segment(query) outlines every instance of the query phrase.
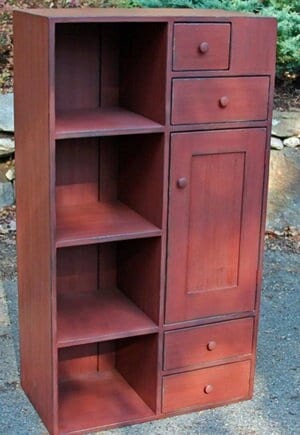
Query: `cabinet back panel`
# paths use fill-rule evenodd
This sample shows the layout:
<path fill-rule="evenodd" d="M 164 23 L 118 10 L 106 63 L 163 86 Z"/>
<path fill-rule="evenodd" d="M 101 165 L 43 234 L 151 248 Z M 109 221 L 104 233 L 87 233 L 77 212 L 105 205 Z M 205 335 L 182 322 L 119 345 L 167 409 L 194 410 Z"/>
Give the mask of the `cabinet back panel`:
<path fill-rule="evenodd" d="M 91 344 L 83 345 L 59 349 L 58 377 L 60 381 L 68 379 L 75 376 L 97 371 L 98 367 L 98 356 L 97 358 L 98 346 L 96 342 Z"/>
<path fill-rule="evenodd" d="M 56 142 L 56 206 L 68 206 L 88 204 L 98 200 L 99 182 L 99 177 L 98 173 L 99 167 L 99 150 L 98 139 L 92 138 L 82 139 L 61 140 Z"/>
<path fill-rule="evenodd" d="M 99 107 L 100 89 L 100 27 L 96 24 L 89 23 L 88 25 L 79 23 L 73 24 L 56 24 L 56 59 L 55 57 L 56 110 L 60 111 L 78 109 L 90 109 Z"/>
<path fill-rule="evenodd" d="M 86 246 L 82 246 L 57 249 L 57 290 L 58 294 L 68 293 L 70 294 L 74 293 L 91 292 L 96 290 L 98 286 L 98 245 L 90 245 Z"/>
<path fill-rule="evenodd" d="M 90 373 L 101 372 L 113 369 L 115 366 L 115 342 L 111 341 L 106 342 L 86 344 L 86 345 L 75 346 L 59 349 L 59 356 L 58 375 L 60 381 L 69 379 L 76 376 Z"/>

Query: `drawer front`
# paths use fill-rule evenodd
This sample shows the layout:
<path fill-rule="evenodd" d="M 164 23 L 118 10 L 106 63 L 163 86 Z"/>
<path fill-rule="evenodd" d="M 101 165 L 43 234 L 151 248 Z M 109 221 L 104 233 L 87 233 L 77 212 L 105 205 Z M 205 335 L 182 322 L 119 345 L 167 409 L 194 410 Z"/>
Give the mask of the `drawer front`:
<path fill-rule="evenodd" d="M 162 411 L 165 413 L 172 412 L 181 409 L 220 404 L 245 398 L 249 395 L 249 386 L 251 363 L 248 359 L 245 361 L 218 366 L 205 369 L 197 370 L 190 372 L 167 376 L 163 377 L 163 398 Z"/>
<path fill-rule="evenodd" d="M 166 332 L 165 335 L 164 361 L 164 369 L 166 370 L 198 365 L 241 355 L 250 354 L 252 349 L 253 323 L 253 318 L 235 320 L 211 325 L 196 327 L 181 330 Z"/>
<path fill-rule="evenodd" d="M 229 68 L 229 59 L 231 24 L 221 23 L 192 24 L 174 24 L 174 31 L 173 60 L 173 70 L 177 71 L 186 70 L 225 70 Z"/>
<path fill-rule="evenodd" d="M 173 79 L 172 96 L 172 115 L 171 120 L 172 124 L 186 124 L 209 123 L 240 121 L 249 121 L 266 120 L 268 115 L 268 107 L 269 77 L 230 77 L 228 78 L 206 78 L 184 79 Z"/>

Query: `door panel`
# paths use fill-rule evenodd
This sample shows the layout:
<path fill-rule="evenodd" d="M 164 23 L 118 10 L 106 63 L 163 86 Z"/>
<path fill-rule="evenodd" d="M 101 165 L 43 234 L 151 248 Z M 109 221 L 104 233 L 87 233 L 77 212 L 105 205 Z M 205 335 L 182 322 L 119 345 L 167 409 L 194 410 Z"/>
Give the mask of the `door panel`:
<path fill-rule="evenodd" d="M 245 129 L 208 132 L 180 133 L 171 135 L 171 163 L 170 186 L 168 254 L 166 322 L 171 323 L 206 316 L 218 315 L 254 309 L 256 284 L 256 273 L 258 257 L 266 134 L 265 129 Z"/>

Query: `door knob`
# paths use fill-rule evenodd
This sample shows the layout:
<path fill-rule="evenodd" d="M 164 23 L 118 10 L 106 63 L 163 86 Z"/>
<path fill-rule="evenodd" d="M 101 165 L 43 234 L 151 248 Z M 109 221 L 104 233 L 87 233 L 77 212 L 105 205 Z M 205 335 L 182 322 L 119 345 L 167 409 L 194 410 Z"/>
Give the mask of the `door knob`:
<path fill-rule="evenodd" d="M 204 391 L 206 394 L 210 394 L 213 390 L 213 388 L 214 390 L 213 385 L 209 384 L 204 387 Z"/>
<path fill-rule="evenodd" d="M 219 100 L 219 105 L 223 108 L 227 107 L 227 106 L 229 103 L 229 97 L 227 96 L 222 96 Z"/>
<path fill-rule="evenodd" d="M 199 48 L 200 53 L 204 54 L 208 51 L 209 47 L 209 44 L 208 43 L 204 41 L 205 42 L 200 43 Z"/>
<path fill-rule="evenodd" d="M 177 181 L 177 187 L 183 189 L 181 188 L 185 188 L 187 184 L 187 179 L 184 177 L 180 178 Z"/>
<path fill-rule="evenodd" d="M 209 341 L 207 345 L 207 349 L 211 351 L 215 349 L 217 345 L 217 344 L 216 342 L 212 340 L 213 341 Z"/>

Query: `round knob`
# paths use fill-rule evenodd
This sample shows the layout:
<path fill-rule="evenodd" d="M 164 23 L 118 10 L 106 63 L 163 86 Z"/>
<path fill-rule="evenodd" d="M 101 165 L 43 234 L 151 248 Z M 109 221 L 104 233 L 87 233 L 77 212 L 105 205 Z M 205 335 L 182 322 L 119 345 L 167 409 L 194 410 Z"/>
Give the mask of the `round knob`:
<path fill-rule="evenodd" d="M 201 44 L 200 42 L 199 49 L 200 53 L 204 54 L 208 51 L 209 47 L 209 44 L 206 42 L 202 42 Z"/>
<path fill-rule="evenodd" d="M 187 179 L 184 177 L 180 178 L 177 181 L 177 187 L 180 188 L 185 188 L 187 184 Z"/>
<path fill-rule="evenodd" d="M 215 341 L 209 341 L 207 345 L 207 349 L 210 351 L 214 350 L 216 348 L 217 344 Z"/>
<path fill-rule="evenodd" d="M 204 391 L 206 394 L 210 394 L 213 390 L 214 389 L 212 385 L 210 384 L 209 384 L 204 387 Z"/>
<path fill-rule="evenodd" d="M 219 103 L 222 108 L 228 107 L 227 106 L 229 103 L 229 97 L 225 96 L 223 96 L 219 99 Z"/>

